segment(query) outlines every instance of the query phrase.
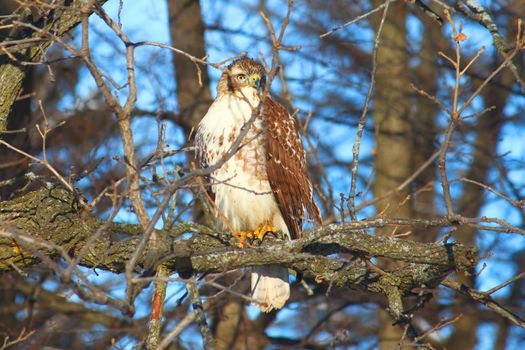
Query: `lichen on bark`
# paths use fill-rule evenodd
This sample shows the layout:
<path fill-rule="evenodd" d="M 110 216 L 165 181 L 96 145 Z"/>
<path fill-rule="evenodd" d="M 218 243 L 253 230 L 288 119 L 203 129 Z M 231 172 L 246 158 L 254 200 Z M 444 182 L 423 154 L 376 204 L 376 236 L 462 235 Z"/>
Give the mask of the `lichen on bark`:
<path fill-rule="evenodd" d="M 452 271 L 469 269 L 476 263 L 475 250 L 458 244 L 422 243 L 400 239 L 370 235 L 362 229 L 356 229 L 350 224 L 333 224 L 313 229 L 302 239 L 290 242 L 276 240 L 265 242 L 260 246 L 241 249 L 232 245 L 227 235 L 193 223 L 184 223 L 170 231 L 162 232 L 166 241 L 158 261 L 166 266 L 172 274 L 178 272 L 182 274 L 201 273 L 220 273 L 249 266 L 277 263 L 311 277 L 316 281 L 330 283 L 336 286 L 384 294 L 387 289 L 394 285 L 403 295 L 416 287 L 433 288 Z M 22 270 L 41 261 L 42 255 L 53 258 L 66 254 L 73 259 L 94 234 L 98 232 L 97 238 L 78 261 L 80 265 L 110 271 L 114 273 L 122 273 L 129 258 L 134 251 L 142 230 L 141 225 L 121 224 L 112 224 L 83 213 L 74 195 L 65 189 L 48 184 L 37 191 L 30 192 L 9 201 L 0 202 L 0 271 Z M 369 269 L 363 261 L 376 255 L 401 262 L 401 267 L 380 273 Z M 138 261 L 138 268 L 142 267 L 146 253 Z M 344 257 L 338 253 L 350 253 L 350 257 Z M 181 232 L 191 233 L 187 239 Z"/>

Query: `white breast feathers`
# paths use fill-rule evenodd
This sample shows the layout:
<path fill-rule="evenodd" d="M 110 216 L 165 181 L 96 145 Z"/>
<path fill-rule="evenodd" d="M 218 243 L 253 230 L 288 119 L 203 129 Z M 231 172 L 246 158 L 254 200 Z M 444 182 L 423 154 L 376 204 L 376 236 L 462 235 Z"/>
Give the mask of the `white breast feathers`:
<path fill-rule="evenodd" d="M 265 223 L 273 224 L 283 232 L 289 232 L 283 220 L 268 179 L 266 168 L 266 147 L 263 121 L 258 117 L 241 143 L 240 149 L 218 169 L 211 173 L 211 189 L 215 196 L 215 204 L 218 211 L 218 220 L 222 221 L 223 227 L 235 230 L 253 230 Z M 209 166 L 221 161 L 228 152 L 240 133 L 243 126 L 251 117 L 254 109 L 258 106 L 259 100 L 253 88 L 246 88 L 244 92 L 245 98 L 232 94 L 227 94 L 218 97 L 210 107 L 208 112 L 200 122 L 196 135 L 196 146 L 198 158 L 203 159 L 204 166 Z"/>

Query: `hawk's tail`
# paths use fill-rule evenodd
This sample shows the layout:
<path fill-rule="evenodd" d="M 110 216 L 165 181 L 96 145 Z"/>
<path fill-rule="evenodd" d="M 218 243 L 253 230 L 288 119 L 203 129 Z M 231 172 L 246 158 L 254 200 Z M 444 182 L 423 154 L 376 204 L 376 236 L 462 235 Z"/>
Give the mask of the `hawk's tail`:
<path fill-rule="evenodd" d="M 288 268 L 276 265 L 265 265 L 261 266 L 253 267 L 251 273 L 251 287 L 253 303 L 264 312 L 269 312 L 273 310 L 282 308 L 290 296 L 290 288 L 288 276 Z"/>

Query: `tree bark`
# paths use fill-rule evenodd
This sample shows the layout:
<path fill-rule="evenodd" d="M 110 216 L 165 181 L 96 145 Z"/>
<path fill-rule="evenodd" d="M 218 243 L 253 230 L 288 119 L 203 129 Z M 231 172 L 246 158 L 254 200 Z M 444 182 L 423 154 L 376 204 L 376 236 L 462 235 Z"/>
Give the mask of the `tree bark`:
<path fill-rule="evenodd" d="M 422 243 L 399 239 L 373 236 L 363 232 L 363 222 L 325 225 L 306 232 L 306 236 L 298 240 L 285 242 L 268 240 L 260 247 L 240 249 L 229 243 L 230 235 L 211 231 L 205 227 L 191 223 L 180 225 L 165 233 L 170 237 L 167 241 L 159 263 L 164 263 L 172 272 L 186 270 L 201 273 L 219 273 L 245 267 L 275 263 L 302 272 L 320 282 L 328 281 L 335 286 L 344 287 L 384 294 L 388 288 L 395 286 L 404 294 L 416 287 L 424 285 L 430 288 L 437 285 L 450 272 L 471 268 L 476 263 L 475 250 L 455 244 Z M 106 229 L 104 221 L 84 215 L 78 208 L 74 196 L 66 190 L 49 184 L 38 191 L 28 193 L 13 200 L 0 202 L 0 266 L 0 272 L 26 268 L 38 263 L 52 263 L 46 259 L 67 255 L 73 258 L 99 229 L 107 230 L 90 247 L 79 263 L 84 266 L 120 273 L 124 272 L 124 266 L 135 248 L 143 229 L 139 224 L 110 224 Z M 390 270 L 388 276 L 369 270 L 361 264 L 327 256 L 339 252 L 347 252 L 360 256 L 383 257 L 412 263 L 402 268 Z M 116 234 L 126 235 L 131 238 L 123 240 L 111 239 Z M 194 233 L 189 239 L 175 239 L 183 233 Z M 138 262 L 139 267 L 144 262 L 145 252 Z"/>

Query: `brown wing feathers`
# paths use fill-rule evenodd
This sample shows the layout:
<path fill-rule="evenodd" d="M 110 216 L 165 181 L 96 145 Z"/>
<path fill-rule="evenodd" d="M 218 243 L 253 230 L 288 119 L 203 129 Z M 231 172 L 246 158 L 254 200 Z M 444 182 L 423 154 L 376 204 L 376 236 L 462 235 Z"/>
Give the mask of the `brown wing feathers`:
<path fill-rule="evenodd" d="M 267 146 L 267 167 L 268 177 L 279 207 L 289 230 L 292 239 L 300 238 L 301 228 L 304 215 L 304 208 L 308 210 L 309 215 L 317 224 L 321 224 L 321 219 L 318 207 L 314 202 L 311 185 L 308 179 L 304 149 L 292 118 L 287 111 L 285 107 L 268 97 L 264 100 L 263 113 L 266 128 Z"/>

